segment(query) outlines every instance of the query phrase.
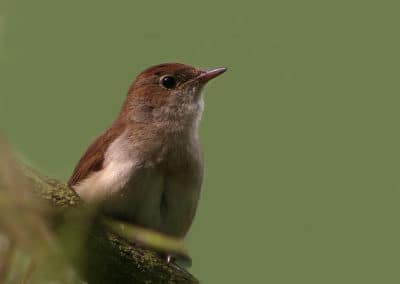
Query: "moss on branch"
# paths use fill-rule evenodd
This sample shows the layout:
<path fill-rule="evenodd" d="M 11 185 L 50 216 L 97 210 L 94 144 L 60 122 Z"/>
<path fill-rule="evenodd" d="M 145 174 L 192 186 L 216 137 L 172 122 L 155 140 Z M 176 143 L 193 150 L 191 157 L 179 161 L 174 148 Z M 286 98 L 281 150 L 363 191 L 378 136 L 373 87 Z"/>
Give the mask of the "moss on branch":
<path fill-rule="evenodd" d="M 78 277 L 88 283 L 199 283 L 196 279 L 187 271 L 165 261 L 155 252 L 132 244 L 103 226 L 102 222 L 92 221 L 97 218 L 87 218 L 88 214 L 83 208 L 85 207 L 76 193 L 62 182 L 44 176 L 25 166 L 16 166 L 17 176 L 25 180 L 24 188 L 34 192 L 37 200 L 45 200 L 41 204 L 48 204 L 44 213 L 38 213 L 39 218 L 46 218 L 44 223 L 48 228 L 49 239 L 56 242 L 56 251 L 60 250 L 67 263 L 72 267 Z M 10 161 L 5 161 L 1 155 L 5 151 L 0 149 L 0 193 L 4 194 L 3 188 L 9 189 L 14 187 L 13 180 L 6 177 L 9 173 L 4 170 L 8 165 Z M 10 243 L 16 243 L 13 236 L 8 229 L 7 219 L 0 219 L 0 234 L 11 238 Z M 23 231 L 26 227 L 23 219 L 17 232 Z M 51 259 L 39 261 L 39 265 L 45 266 Z M 41 242 L 46 241 L 45 234 L 39 233 Z M 74 283 L 74 281 L 68 281 L 64 279 L 57 279 L 62 283 Z M 31 272 L 21 278 L 14 279 L 29 279 Z M 0 203 L 0 210 L 6 210 L 4 203 Z M 26 205 L 19 204 L 14 208 L 19 208 Z M 23 234 L 31 234 L 27 228 Z M 46 244 L 45 249 L 53 245 Z M 36 277 L 31 275 L 31 279 L 39 279 Z M 33 259 L 40 259 L 40 257 L 33 257 Z M 5 199 L 11 199 L 7 195 Z M 35 284 L 40 282 L 31 281 Z M 61 273 L 57 276 L 63 277 Z M 32 238 L 36 233 L 32 233 Z M 37 264 L 32 266 L 37 268 Z M 29 267 L 30 272 L 33 267 Z M 30 204 L 29 200 L 26 204 Z M 43 272 L 41 276 L 43 280 Z"/>

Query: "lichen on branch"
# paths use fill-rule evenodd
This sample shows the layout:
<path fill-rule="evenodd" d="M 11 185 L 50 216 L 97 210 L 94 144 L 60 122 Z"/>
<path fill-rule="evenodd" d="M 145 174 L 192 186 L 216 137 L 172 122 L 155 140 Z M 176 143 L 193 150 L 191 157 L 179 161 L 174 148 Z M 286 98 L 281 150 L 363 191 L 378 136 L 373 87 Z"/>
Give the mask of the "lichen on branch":
<path fill-rule="evenodd" d="M 105 221 L 90 209 L 86 208 L 75 192 L 62 182 L 46 177 L 17 161 L 11 154 L 5 143 L 0 140 L 0 282 L 37 283 L 43 283 L 56 280 L 60 283 L 192 283 L 199 283 L 190 273 L 160 258 L 158 253 L 140 246 L 136 246 L 130 241 L 117 234 L 118 230 L 110 230 L 110 223 Z M 180 243 L 157 234 L 152 237 L 151 232 L 142 231 L 138 228 L 128 229 L 130 240 L 137 234 L 138 239 L 153 239 L 157 241 L 157 247 L 162 250 L 185 253 Z M 111 228 L 116 228 L 114 223 Z"/>

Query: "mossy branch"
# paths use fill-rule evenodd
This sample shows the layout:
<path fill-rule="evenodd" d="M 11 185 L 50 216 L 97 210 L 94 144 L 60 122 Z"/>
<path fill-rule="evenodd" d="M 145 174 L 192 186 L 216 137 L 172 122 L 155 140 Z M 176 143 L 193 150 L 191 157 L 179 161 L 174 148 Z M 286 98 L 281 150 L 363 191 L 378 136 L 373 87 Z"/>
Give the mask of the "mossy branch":
<path fill-rule="evenodd" d="M 88 283 L 199 283 L 196 279 L 185 270 L 168 263 L 155 252 L 132 244 L 103 226 L 101 222 L 94 221 L 93 214 L 88 214 L 89 210 L 85 210 L 83 204 L 74 191 L 64 184 L 56 180 L 48 178 L 25 166 L 17 166 L 18 176 L 26 180 L 24 187 L 33 191 L 40 200 L 45 200 L 40 206 L 47 203 L 49 207 L 36 215 L 46 216 L 46 225 L 49 231 L 45 234 L 52 235 L 48 239 L 55 240 L 57 249 L 71 266 L 77 277 Z M 7 173 L 1 170 L 8 166 L 9 162 L 2 161 L 0 148 L 0 190 L 14 186 L 8 177 L 4 177 Z M 6 220 L 0 219 L 0 235 L 10 236 Z M 43 273 L 38 274 L 32 279 L 43 279 Z M 57 279 L 63 283 L 75 283 L 64 279 Z M 29 234 L 29 229 L 25 233 L 19 232 L 23 229 L 17 229 L 18 233 Z M 39 261 L 39 266 L 47 261 Z M 5 210 L 4 206 L 0 204 L 0 209 Z M 24 228 L 25 219 L 20 226 Z M 41 257 L 34 257 L 35 260 Z M 53 279 L 58 277 L 53 275 Z M 20 203 L 17 207 L 21 207 Z M 90 218 L 91 222 L 87 222 Z M 13 239 L 10 243 L 14 243 Z"/>

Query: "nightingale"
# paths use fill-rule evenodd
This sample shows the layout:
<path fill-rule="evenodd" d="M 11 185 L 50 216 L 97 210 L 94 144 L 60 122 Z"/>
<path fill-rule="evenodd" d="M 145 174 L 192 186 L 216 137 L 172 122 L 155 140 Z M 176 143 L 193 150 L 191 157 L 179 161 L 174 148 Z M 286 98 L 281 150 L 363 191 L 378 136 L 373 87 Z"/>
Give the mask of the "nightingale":
<path fill-rule="evenodd" d="M 104 213 L 120 220 L 160 232 L 181 239 L 185 237 L 192 223 L 199 200 L 203 176 L 203 156 L 199 140 L 198 129 L 204 106 L 202 91 L 207 82 L 225 72 L 227 68 L 219 68 L 208 70 L 202 70 L 188 65 L 176 63 L 165 63 L 148 68 L 139 74 L 130 86 L 128 94 L 116 119 L 87 149 L 76 166 L 68 183 L 85 202 L 98 205 Z"/>

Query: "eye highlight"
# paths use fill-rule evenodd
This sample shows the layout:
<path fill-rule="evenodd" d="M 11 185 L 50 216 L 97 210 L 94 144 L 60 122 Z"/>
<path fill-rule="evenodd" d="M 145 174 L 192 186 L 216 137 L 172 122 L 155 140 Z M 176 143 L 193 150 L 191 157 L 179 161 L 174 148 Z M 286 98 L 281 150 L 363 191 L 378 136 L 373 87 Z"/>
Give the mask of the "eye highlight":
<path fill-rule="evenodd" d="M 176 85 L 176 80 L 173 76 L 169 75 L 165 75 L 167 76 L 163 76 L 160 80 L 160 83 L 164 88 L 169 89 L 173 89 Z"/>

